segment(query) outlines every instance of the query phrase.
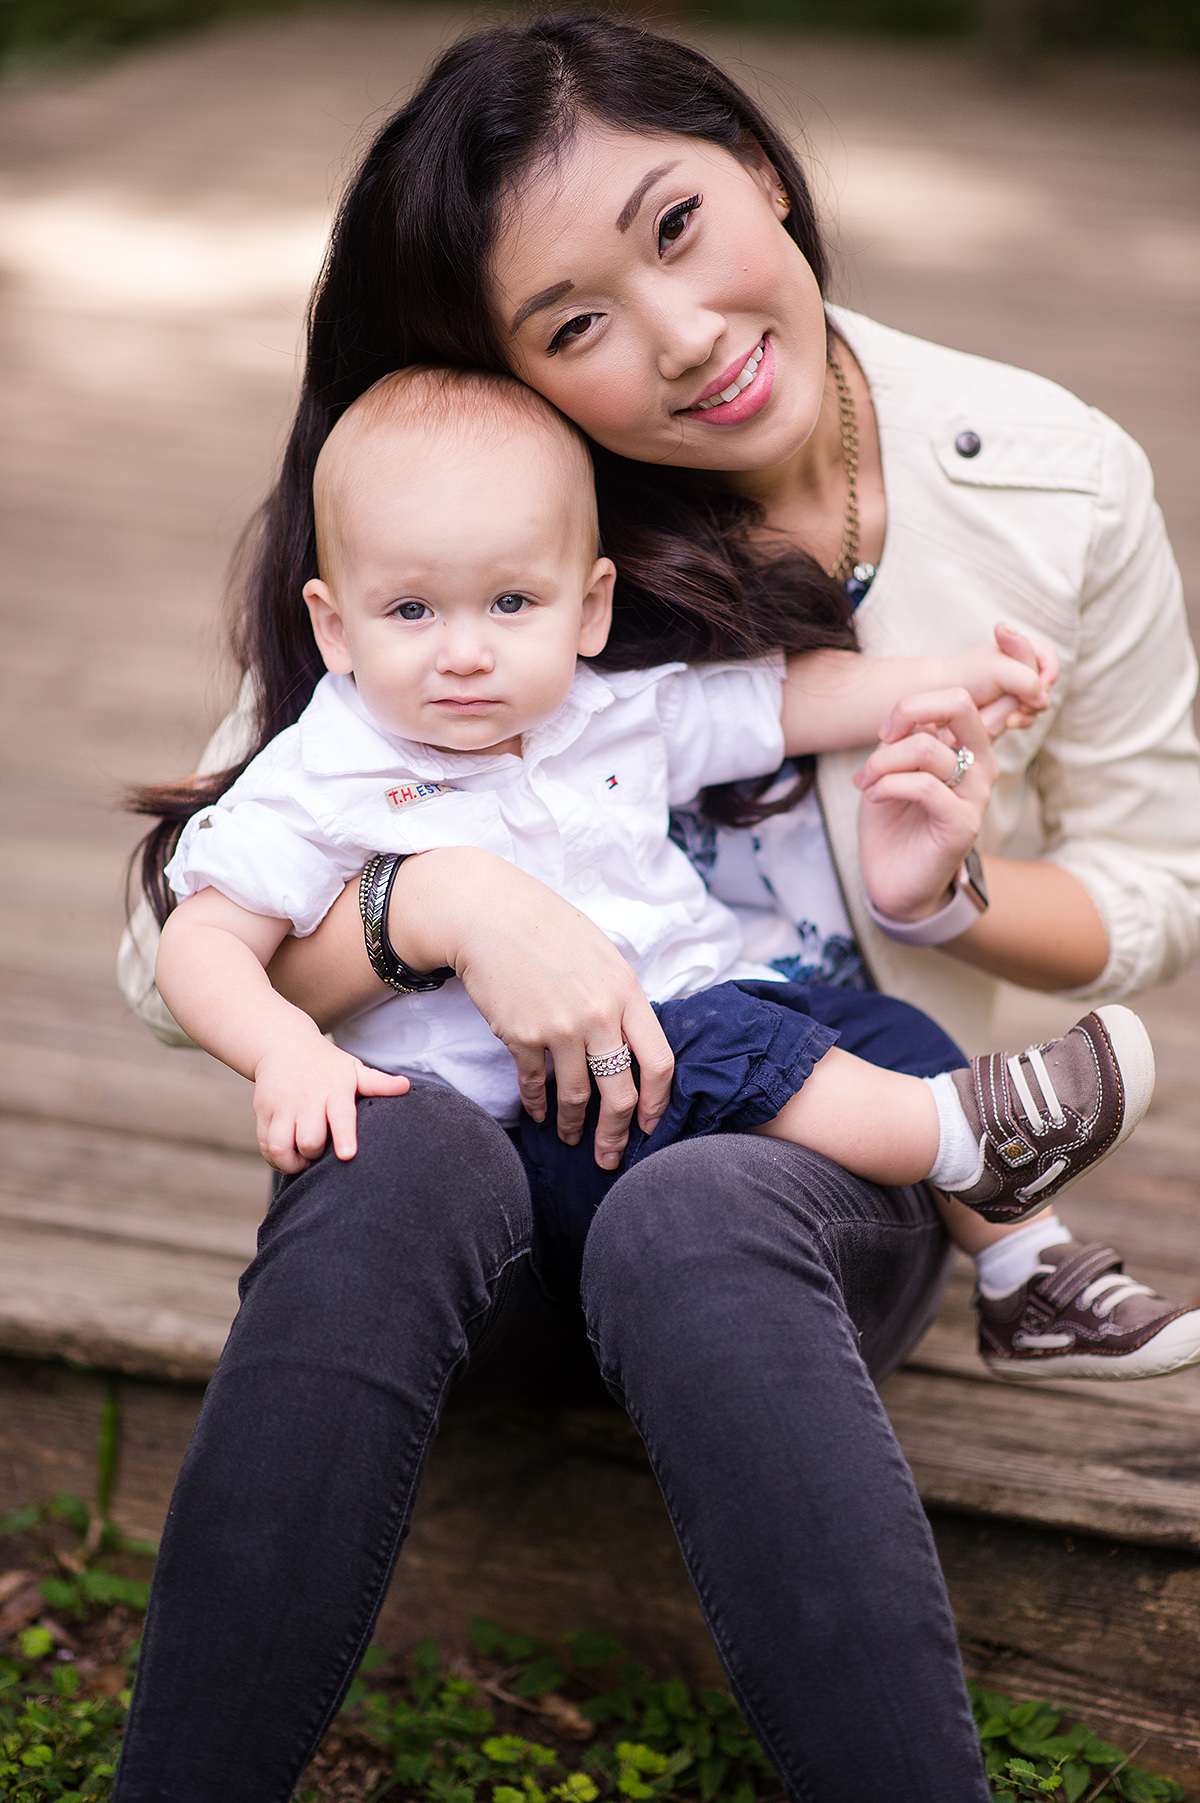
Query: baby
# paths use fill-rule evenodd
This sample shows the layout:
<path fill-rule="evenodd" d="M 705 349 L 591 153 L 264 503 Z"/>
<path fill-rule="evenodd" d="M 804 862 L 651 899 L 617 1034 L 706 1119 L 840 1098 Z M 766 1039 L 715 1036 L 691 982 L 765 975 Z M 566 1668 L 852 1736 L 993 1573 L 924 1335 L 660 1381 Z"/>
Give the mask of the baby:
<path fill-rule="evenodd" d="M 1092 1012 L 1063 1038 L 1019 1056 L 961 1060 L 948 1045 L 945 1073 L 921 1079 L 871 1065 L 844 1048 L 874 1011 L 905 1006 L 876 994 L 802 988 L 742 959 L 738 926 L 668 835 L 668 810 L 708 786 L 763 775 L 793 757 L 874 740 L 895 704 L 917 690 L 964 686 L 997 731 L 1047 704 L 1046 669 L 1020 635 L 949 658 L 886 660 L 828 651 L 782 660 L 600 674 L 588 665 L 609 640 L 615 567 L 600 555 L 589 453 L 580 435 L 539 397 L 507 378 L 412 368 L 385 378 L 346 411 L 322 449 L 314 487 L 320 576 L 303 590 L 327 674 L 297 724 L 278 735 L 220 800 L 188 822 L 167 873 L 180 904 L 165 926 L 158 958 L 157 985 L 175 1017 L 198 1042 L 254 1082 L 260 1146 L 280 1170 L 299 1171 L 330 1139 L 338 1158 L 355 1155 L 355 1095 L 404 1094 L 407 1073 L 424 1073 L 469 1095 L 512 1131 L 569 1266 L 604 1190 L 628 1164 L 684 1137 L 715 1131 L 757 1132 L 801 1144 L 880 1185 L 929 1182 L 997 1224 L 1021 1223 L 1117 1147 L 1135 1127 L 1152 1095 L 1153 1055 L 1138 1017 L 1118 1006 Z M 597 923 L 629 961 L 657 1012 L 677 1062 L 667 1113 L 599 1170 L 588 1146 L 573 1150 L 521 1112 L 514 1064 L 451 971 L 410 972 L 387 942 L 387 889 L 401 858 L 440 846 L 482 847 L 538 877 Z M 377 970 L 400 992 L 339 1027 L 333 1043 L 271 988 L 263 969 L 286 934 L 309 934 L 364 863 L 361 897 Z M 597 1084 L 629 1067 L 627 1047 L 588 1047 Z"/>

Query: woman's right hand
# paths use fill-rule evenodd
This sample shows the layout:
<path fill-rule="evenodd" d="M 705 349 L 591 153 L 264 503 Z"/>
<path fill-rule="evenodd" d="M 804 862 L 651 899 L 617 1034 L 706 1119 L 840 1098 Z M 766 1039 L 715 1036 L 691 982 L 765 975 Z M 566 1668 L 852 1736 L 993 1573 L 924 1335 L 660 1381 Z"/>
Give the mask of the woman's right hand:
<path fill-rule="evenodd" d="M 863 798 L 859 819 L 860 864 L 865 892 L 880 912 L 896 920 L 914 922 L 938 911 L 950 899 L 951 887 L 965 857 L 975 844 L 999 769 L 988 726 L 965 688 L 909 697 L 893 711 L 879 745 L 853 779 Z M 954 782 L 959 746 L 973 754 L 969 769 Z"/>
<path fill-rule="evenodd" d="M 651 1132 L 668 1105 L 674 1060 L 657 1019 L 629 965 L 595 924 L 542 883 L 489 852 L 464 847 L 425 852 L 404 860 L 393 883 L 388 928 L 392 945 L 405 962 L 419 971 L 452 964 L 478 1010 L 515 1059 L 523 1106 L 537 1120 L 545 1118 L 547 1053 L 554 1059 L 559 1137 L 577 1144 L 592 1086 L 586 1056 L 604 1056 L 627 1043 L 640 1068 L 640 1097 L 631 1071 L 598 1080 L 602 1108 L 595 1138 L 597 1163 L 613 1169 L 625 1145 L 635 1109 L 643 1131 Z"/>

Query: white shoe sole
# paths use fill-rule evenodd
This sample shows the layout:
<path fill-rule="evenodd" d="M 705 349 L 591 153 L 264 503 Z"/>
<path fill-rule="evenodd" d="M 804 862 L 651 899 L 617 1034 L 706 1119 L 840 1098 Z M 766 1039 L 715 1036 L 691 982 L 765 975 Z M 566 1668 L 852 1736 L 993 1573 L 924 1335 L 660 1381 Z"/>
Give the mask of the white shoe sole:
<path fill-rule="evenodd" d="M 992 1371 L 1008 1380 L 1021 1382 L 1087 1378 L 1105 1381 L 1132 1381 L 1169 1374 L 1200 1362 L 1200 1310 L 1190 1310 L 1169 1323 L 1141 1347 L 1126 1354 L 1104 1354 L 1092 1352 L 1065 1353 L 1032 1360 L 1010 1359 L 985 1354 L 984 1361 Z"/>
<path fill-rule="evenodd" d="M 1022 1214 L 1011 1216 L 1005 1224 L 1014 1226 L 1026 1222 L 1053 1201 L 1065 1194 L 1079 1181 L 1093 1172 L 1125 1143 L 1143 1118 L 1153 1097 L 1156 1073 L 1154 1051 L 1149 1035 L 1139 1015 L 1117 1003 L 1093 1010 L 1107 1031 L 1124 1087 L 1124 1108 L 1118 1132 L 1111 1145 L 1075 1175 L 1059 1185 L 1048 1185 L 1045 1191 L 1030 1198 Z"/>

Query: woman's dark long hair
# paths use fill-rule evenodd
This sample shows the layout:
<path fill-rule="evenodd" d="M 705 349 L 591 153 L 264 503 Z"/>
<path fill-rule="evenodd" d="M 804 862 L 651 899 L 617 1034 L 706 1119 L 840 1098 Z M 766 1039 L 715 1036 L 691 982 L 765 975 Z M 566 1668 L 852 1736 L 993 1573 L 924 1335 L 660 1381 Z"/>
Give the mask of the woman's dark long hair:
<path fill-rule="evenodd" d="M 258 714 L 254 754 L 300 715 L 324 671 L 301 594 L 317 570 L 311 489 L 317 453 L 340 414 L 379 377 L 413 362 L 506 371 L 488 293 L 489 262 L 504 200 L 521 173 L 589 118 L 621 130 L 699 138 L 741 155 L 755 142 L 769 158 L 791 202 L 786 225 L 824 290 L 827 264 L 811 198 L 796 156 L 754 102 L 708 58 L 687 46 L 611 19 L 568 12 L 476 34 L 447 51 L 411 100 L 377 135 L 341 205 L 309 313 L 307 373 L 277 485 L 262 511 L 235 642 L 239 663 L 253 678 Z M 603 548 L 619 569 L 611 641 L 598 663 L 614 669 L 854 644 L 848 606 L 841 590 L 809 556 L 792 549 L 763 552 L 759 508 L 691 471 L 635 463 L 594 447 Z M 142 884 L 161 920 L 173 904 L 163 873 L 185 819 L 223 794 L 250 758 L 210 777 L 136 792 L 131 805 L 160 819 L 142 849 Z M 708 792 L 707 809 L 716 818 L 742 823 L 774 810 L 741 787 Z M 790 807 L 811 784 L 810 769 L 781 804 Z"/>

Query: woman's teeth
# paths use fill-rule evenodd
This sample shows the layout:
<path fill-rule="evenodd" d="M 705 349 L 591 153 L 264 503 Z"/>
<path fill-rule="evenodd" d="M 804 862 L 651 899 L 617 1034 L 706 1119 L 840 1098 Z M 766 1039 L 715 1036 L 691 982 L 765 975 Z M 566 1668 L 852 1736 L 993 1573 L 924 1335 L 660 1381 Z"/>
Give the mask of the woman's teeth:
<path fill-rule="evenodd" d="M 765 349 L 765 341 L 760 341 L 734 382 L 711 398 L 694 403 L 696 410 L 708 410 L 733 399 L 751 384 L 757 374 Z"/>

